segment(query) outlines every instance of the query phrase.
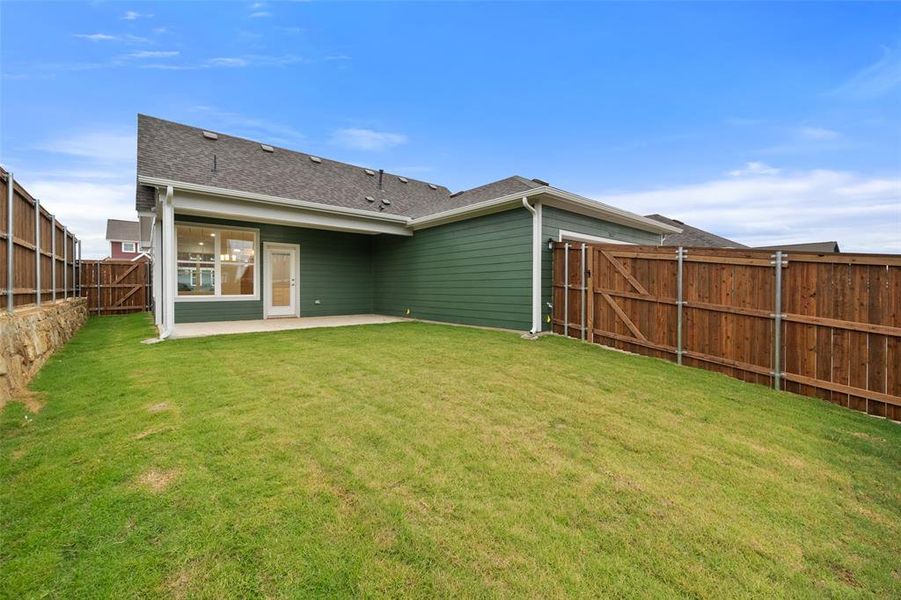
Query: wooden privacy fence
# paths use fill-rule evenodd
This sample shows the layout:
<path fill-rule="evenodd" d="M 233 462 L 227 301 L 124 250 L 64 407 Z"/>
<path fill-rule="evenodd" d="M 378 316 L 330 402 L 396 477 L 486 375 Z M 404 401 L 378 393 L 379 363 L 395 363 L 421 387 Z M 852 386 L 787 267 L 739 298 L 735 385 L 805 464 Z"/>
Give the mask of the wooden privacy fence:
<path fill-rule="evenodd" d="M 80 295 L 87 298 L 87 305 L 92 315 L 107 315 L 146 311 L 151 309 L 151 270 L 149 261 L 110 260 L 98 261 L 82 260 L 81 264 Z"/>
<path fill-rule="evenodd" d="M 804 395 L 814 396 L 871 414 L 901 421 L 901 255 L 787 253 L 767 251 L 557 243 L 554 248 L 553 275 L 553 331 L 561 334 L 641 354 L 659 357 Z"/>
<path fill-rule="evenodd" d="M 12 312 L 16 307 L 55 300 L 76 295 L 77 274 L 77 260 L 81 247 L 80 242 L 21 186 L 16 182 L 13 175 L 0 167 L 0 189 L 5 204 L 0 213 L 0 286 L 7 311 Z"/>

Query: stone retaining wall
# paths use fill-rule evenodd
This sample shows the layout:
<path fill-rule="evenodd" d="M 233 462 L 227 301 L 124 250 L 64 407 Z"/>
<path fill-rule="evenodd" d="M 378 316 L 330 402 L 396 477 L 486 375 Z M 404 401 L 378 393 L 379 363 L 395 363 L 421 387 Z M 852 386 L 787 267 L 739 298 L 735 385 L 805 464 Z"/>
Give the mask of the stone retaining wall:
<path fill-rule="evenodd" d="M 65 300 L 44 303 L 40 307 L 30 306 L 17 309 L 12 315 L 4 312 L 0 315 L 0 406 L 17 392 L 23 389 L 55 350 L 65 344 L 84 324 L 89 316 L 85 298 L 70 298 Z"/>

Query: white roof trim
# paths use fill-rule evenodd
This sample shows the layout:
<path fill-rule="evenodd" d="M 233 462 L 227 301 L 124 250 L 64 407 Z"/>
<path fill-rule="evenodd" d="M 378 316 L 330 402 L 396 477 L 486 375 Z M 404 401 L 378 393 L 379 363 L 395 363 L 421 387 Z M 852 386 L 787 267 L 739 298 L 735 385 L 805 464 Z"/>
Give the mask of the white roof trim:
<path fill-rule="evenodd" d="M 405 225 L 413 230 L 431 227 L 496 211 L 508 205 L 519 204 L 523 198 L 545 195 L 565 206 L 578 209 L 583 213 L 596 218 L 655 233 L 680 233 L 681 229 L 562 190 L 549 186 L 543 186 L 413 219 L 399 215 L 380 214 L 369 211 L 230 189 L 145 176 L 138 176 L 139 184 L 157 187 L 171 186 L 176 189 L 205 195 L 293 207 L 314 211 L 350 216 Z"/>
<path fill-rule="evenodd" d="M 175 189 L 185 191 L 234 199 L 245 200 L 288 206 L 314 211 L 348 215 L 356 217 L 402 224 L 407 225 L 411 219 L 405 216 L 375 213 L 371 211 L 342 207 L 269 195 L 191 183 L 174 181 L 160 178 L 141 176 L 138 178 L 139 184 L 158 187 L 171 186 Z"/>
<path fill-rule="evenodd" d="M 577 195 L 549 186 L 543 186 L 520 192 L 514 193 L 488 200 L 413 219 L 408 224 L 414 229 L 431 227 L 468 217 L 473 213 L 486 212 L 503 207 L 508 204 L 512 205 L 519 204 L 523 198 L 546 195 L 565 205 L 578 208 L 596 218 L 655 233 L 679 233 L 681 229 Z"/>

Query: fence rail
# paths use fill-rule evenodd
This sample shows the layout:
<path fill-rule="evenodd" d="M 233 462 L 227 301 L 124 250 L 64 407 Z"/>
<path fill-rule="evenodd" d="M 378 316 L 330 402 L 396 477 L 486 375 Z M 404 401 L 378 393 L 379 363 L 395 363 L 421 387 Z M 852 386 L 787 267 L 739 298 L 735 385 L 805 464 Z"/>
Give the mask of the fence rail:
<path fill-rule="evenodd" d="M 107 315 L 146 311 L 151 309 L 151 275 L 150 262 L 145 260 L 134 261 L 124 260 L 82 260 L 81 264 L 80 295 L 87 298 L 88 310 L 95 315 Z"/>
<path fill-rule="evenodd" d="M 44 302 L 77 295 L 77 266 L 81 248 L 80 241 L 19 184 L 15 180 L 13 175 L 0 167 L 0 189 L 5 205 L 0 212 L 0 265 L 6 266 L 0 272 L 0 293 L 7 311 L 12 312 L 16 307 Z"/>
<path fill-rule="evenodd" d="M 719 372 L 748 381 L 822 399 L 893 420 L 901 420 L 901 256 L 893 255 L 787 253 L 764 251 L 557 243 L 554 248 L 553 331 L 592 342 Z"/>

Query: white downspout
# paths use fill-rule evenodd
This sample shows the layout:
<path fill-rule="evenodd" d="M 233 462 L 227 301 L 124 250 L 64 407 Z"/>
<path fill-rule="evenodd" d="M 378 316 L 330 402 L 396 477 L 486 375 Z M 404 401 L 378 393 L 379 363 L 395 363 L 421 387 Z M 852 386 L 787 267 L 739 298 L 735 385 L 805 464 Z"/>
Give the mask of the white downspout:
<path fill-rule="evenodd" d="M 160 339 L 166 339 L 171 336 L 174 328 L 174 301 L 177 283 L 177 268 L 174 219 L 173 195 L 174 191 L 172 186 L 167 186 L 166 195 L 162 208 L 161 228 L 163 247 L 163 262 L 161 266 L 163 306 L 163 323 Z"/>
<path fill-rule="evenodd" d="M 541 331 L 541 206 L 540 202 L 536 202 L 535 206 L 530 205 L 527 197 L 523 197 L 522 200 L 523 207 L 527 209 L 532 215 L 532 306 L 532 326 L 530 333 L 534 335 Z"/>

